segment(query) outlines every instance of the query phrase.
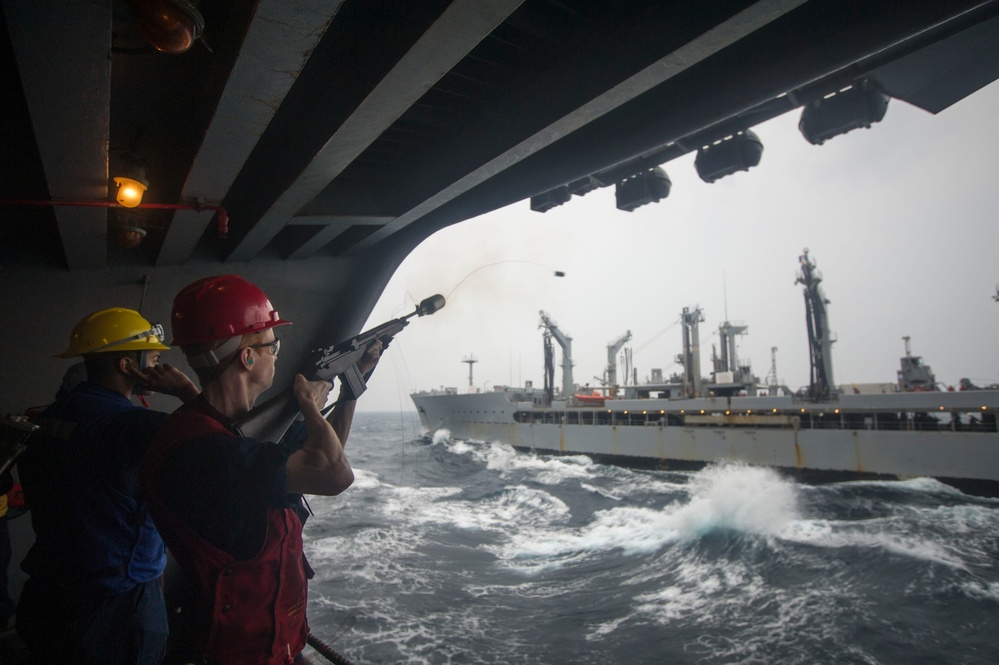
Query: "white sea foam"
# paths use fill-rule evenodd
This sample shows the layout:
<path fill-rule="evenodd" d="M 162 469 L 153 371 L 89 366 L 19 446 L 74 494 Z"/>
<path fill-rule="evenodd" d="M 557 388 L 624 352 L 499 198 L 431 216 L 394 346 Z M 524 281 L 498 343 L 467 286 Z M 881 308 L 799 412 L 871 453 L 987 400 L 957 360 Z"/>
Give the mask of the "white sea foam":
<path fill-rule="evenodd" d="M 588 456 L 568 456 L 552 457 L 518 453 L 511 447 L 492 444 L 488 460 L 488 467 L 505 475 L 514 472 L 526 471 L 530 473 L 533 481 L 548 485 L 557 485 L 572 479 L 591 479 L 594 474 L 594 465 Z"/>
<path fill-rule="evenodd" d="M 664 478 L 660 475 L 623 469 L 610 469 L 605 466 L 605 475 L 612 476 L 615 482 L 615 493 L 623 497 L 631 497 L 654 496 L 658 497 L 676 495 L 679 500 L 689 494 L 689 486 L 685 477 L 673 480 Z"/>
<path fill-rule="evenodd" d="M 498 496 L 472 501 L 457 500 L 439 503 L 432 507 L 426 507 L 419 517 L 420 521 L 446 524 L 458 528 L 494 531 L 500 533 L 515 533 L 524 529 L 548 529 L 553 522 L 560 522 L 568 516 L 569 510 L 563 501 L 543 491 L 522 486 L 505 488 Z"/>
<path fill-rule="evenodd" d="M 989 582 L 975 579 L 964 582 L 960 585 L 960 590 L 970 598 L 977 600 L 983 600 L 990 601 L 994 603 L 999 602 L 999 582 Z"/>
<path fill-rule="evenodd" d="M 993 533 L 999 524 L 999 517 L 993 509 L 971 505 L 954 506 L 908 506 L 896 508 L 894 514 L 862 520 L 798 520 L 788 525 L 780 534 L 782 540 L 830 549 L 847 548 L 859 548 L 882 551 L 889 555 L 924 561 L 966 571 L 975 562 L 991 565 L 992 556 L 987 534 Z"/>
<path fill-rule="evenodd" d="M 605 488 L 598 487 L 588 483 L 581 483 L 580 487 L 585 490 L 612 500 L 615 501 L 621 501 L 623 497 L 620 493 L 613 493 L 604 489 Z"/>
<path fill-rule="evenodd" d="M 354 481 L 350 488 L 354 491 L 375 491 L 385 486 L 379 477 L 376 473 L 363 469 L 357 468 L 353 468 L 354 477 Z"/>
<path fill-rule="evenodd" d="M 394 580 L 405 588 L 433 590 L 435 583 L 424 575 L 415 574 L 412 568 L 404 563 L 406 559 L 414 557 L 419 551 L 423 543 L 421 534 L 413 530 L 390 528 L 370 528 L 349 536 L 334 536 L 318 539 L 312 539 L 306 542 L 306 554 L 317 575 L 317 585 L 327 578 L 340 578 L 347 572 L 356 579 L 375 584 L 390 579 Z"/>
<path fill-rule="evenodd" d="M 840 616 L 845 606 L 860 618 L 867 611 L 850 586 L 825 577 L 817 577 L 789 588 L 777 585 L 751 561 L 722 557 L 717 559 L 692 555 L 688 552 L 671 560 L 670 574 L 648 590 L 635 595 L 633 608 L 626 621 L 617 620 L 599 625 L 589 637 L 596 640 L 617 629 L 629 630 L 648 622 L 689 630 L 696 626 L 702 636 L 685 644 L 684 650 L 696 663 L 698 654 L 705 656 L 708 662 L 768 663 L 779 662 L 817 662 L 806 645 L 842 640 Z M 775 650 L 779 650 L 784 656 L 775 660 Z M 791 655 L 800 650 L 800 656 Z"/>
<path fill-rule="evenodd" d="M 725 529 L 762 535 L 776 535 L 788 524 L 798 517 L 796 486 L 770 469 L 740 465 L 720 465 L 708 467 L 691 478 L 691 500 L 675 513 L 676 529 L 683 538 L 697 537 L 708 531 Z"/>
<path fill-rule="evenodd" d="M 630 555 L 651 553 L 678 541 L 696 539 L 711 531 L 722 529 L 767 536 L 778 534 L 797 514 L 794 486 L 771 471 L 749 467 L 730 465 L 707 469 L 693 478 L 689 502 L 669 505 L 661 509 L 637 507 L 622 507 L 596 512 L 590 522 L 582 527 L 563 527 L 541 534 L 528 529 L 513 533 L 508 542 L 494 549 L 496 555 L 512 567 L 533 572 L 564 564 L 583 555 L 618 550 Z"/>
<path fill-rule="evenodd" d="M 760 577 L 741 564 L 729 562 L 721 563 L 705 563 L 689 556 L 677 562 L 674 572 L 675 582 L 668 586 L 636 596 L 636 609 L 639 613 L 660 623 L 667 623 L 681 618 L 703 616 L 701 621 L 709 621 L 712 614 L 723 615 L 727 611 L 725 606 L 733 604 L 743 605 L 754 602 L 764 593 L 766 586 Z"/>
<path fill-rule="evenodd" d="M 919 493 L 950 495 L 956 497 L 965 497 L 966 495 L 956 488 L 929 477 L 918 477 L 902 480 L 867 480 L 845 481 L 835 484 L 839 487 L 879 487 L 892 490 Z"/>
<path fill-rule="evenodd" d="M 438 444 L 442 442 L 451 440 L 451 434 L 450 430 L 446 429 L 439 429 L 434 431 L 432 437 L 432 444 Z"/>
<path fill-rule="evenodd" d="M 447 510 L 448 503 L 446 499 L 460 495 L 463 490 L 455 487 L 394 487 L 392 491 L 383 493 L 380 497 L 380 508 L 383 515 L 387 517 L 395 517 L 404 521 L 408 524 L 415 524 L 438 521 L 436 517 L 440 512 Z"/>

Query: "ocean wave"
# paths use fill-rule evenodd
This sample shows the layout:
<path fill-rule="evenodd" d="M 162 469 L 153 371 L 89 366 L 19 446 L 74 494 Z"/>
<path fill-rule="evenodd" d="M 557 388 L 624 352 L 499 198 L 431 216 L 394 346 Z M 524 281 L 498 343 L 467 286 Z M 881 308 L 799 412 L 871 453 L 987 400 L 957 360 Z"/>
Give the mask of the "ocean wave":
<path fill-rule="evenodd" d="M 512 534 L 508 542 L 494 548 L 496 555 L 510 566 L 531 572 L 548 569 L 585 556 L 618 549 L 627 555 L 647 554 L 678 542 L 698 539 L 711 532 L 724 531 L 766 536 L 776 535 L 797 515 L 794 486 L 770 470 L 734 465 L 712 467 L 694 475 L 689 486 L 689 499 L 685 502 L 678 501 L 659 508 L 624 506 L 595 512 L 586 526 L 550 529 L 543 534 L 523 529 Z"/>
<path fill-rule="evenodd" d="M 384 441 L 358 439 L 350 444 L 361 464 L 354 487 L 338 497 L 310 499 L 317 513 L 307 524 L 307 552 L 318 574 L 310 586 L 310 624 L 319 636 L 332 634 L 352 612 L 359 616 L 356 626 L 337 644 L 357 662 L 484 665 L 514 660 L 535 663 L 782 663 L 845 662 L 857 664 L 903 662 L 915 653 L 927 660 L 982 664 L 998 660 L 991 625 L 999 600 L 996 570 L 999 516 L 994 502 L 964 496 L 928 480 L 805 486 L 761 469 L 722 464 L 693 474 L 637 470 L 594 464 L 588 457 L 530 456 L 494 444 L 439 439 L 402 442 L 386 428 Z"/>

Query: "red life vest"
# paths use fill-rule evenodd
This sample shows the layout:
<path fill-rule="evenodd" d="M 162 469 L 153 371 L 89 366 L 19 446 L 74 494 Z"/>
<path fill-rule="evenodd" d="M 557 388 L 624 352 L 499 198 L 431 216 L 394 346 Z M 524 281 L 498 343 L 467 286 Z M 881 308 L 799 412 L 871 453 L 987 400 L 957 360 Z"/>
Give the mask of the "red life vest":
<path fill-rule="evenodd" d="M 171 415 L 160 430 L 146 460 L 145 476 L 150 508 L 162 537 L 196 592 L 193 623 L 200 629 L 195 638 L 204 645 L 203 656 L 212 661 L 253 665 L 281 665 L 304 649 L 309 629 L 306 618 L 307 584 L 302 538 L 302 522 L 292 509 L 268 509 L 265 544 L 252 559 L 241 561 L 202 538 L 172 514 L 158 496 L 155 477 L 164 460 L 176 446 L 207 434 L 222 433 L 235 438 L 235 434 L 214 418 L 193 405 L 184 405 Z"/>

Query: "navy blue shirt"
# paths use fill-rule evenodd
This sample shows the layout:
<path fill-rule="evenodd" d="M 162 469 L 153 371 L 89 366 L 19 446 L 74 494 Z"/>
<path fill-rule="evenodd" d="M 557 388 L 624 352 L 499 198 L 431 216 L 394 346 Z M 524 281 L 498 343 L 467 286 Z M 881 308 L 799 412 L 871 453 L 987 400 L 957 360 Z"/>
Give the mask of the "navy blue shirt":
<path fill-rule="evenodd" d="M 155 433 L 167 415 L 136 405 L 120 393 L 86 381 L 45 410 L 35 421 L 41 428 L 29 439 L 28 447 L 18 460 L 18 471 L 37 539 L 22 564 L 24 572 L 47 579 L 51 583 L 89 587 L 105 593 L 120 593 L 160 577 L 166 564 L 165 548 L 139 492 L 138 467 Z"/>

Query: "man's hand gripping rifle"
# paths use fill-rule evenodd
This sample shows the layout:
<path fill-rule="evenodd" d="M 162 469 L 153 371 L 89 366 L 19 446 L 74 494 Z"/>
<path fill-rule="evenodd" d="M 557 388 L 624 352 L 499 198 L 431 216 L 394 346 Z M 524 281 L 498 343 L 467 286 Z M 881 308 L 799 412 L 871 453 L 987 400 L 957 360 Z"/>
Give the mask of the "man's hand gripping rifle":
<path fill-rule="evenodd" d="M 421 301 L 414 312 L 382 324 L 345 341 L 324 349 L 317 349 L 312 352 L 312 359 L 314 366 L 312 378 L 330 381 L 339 376 L 343 384 L 341 391 L 346 391 L 347 399 L 355 399 L 365 391 L 367 376 L 362 376 L 357 368 L 357 364 L 370 344 L 376 340 L 381 340 L 383 350 L 387 347 L 394 336 L 409 324 L 409 319 L 415 316 L 430 315 L 443 308 L 445 301 L 443 295 L 437 294 Z"/>
<path fill-rule="evenodd" d="M 338 376 L 342 383 L 341 393 L 348 399 L 355 399 L 365 391 L 368 376 L 362 375 L 357 366 L 369 345 L 376 340 L 381 340 L 383 351 L 388 346 L 393 337 L 409 324 L 411 317 L 431 315 L 445 306 L 445 298 L 438 294 L 422 300 L 410 314 L 389 321 L 332 346 L 313 350 L 310 354 L 309 369 L 303 374 L 311 380 L 323 380 L 332 382 Z M 299 415 L 298 403 L 289 389 L 252 409 L 238 424 L 244 435 L 256 438 L 277 441 L 281 438 Z M 331 406 L 323 412 L 328 416 Z"/>

